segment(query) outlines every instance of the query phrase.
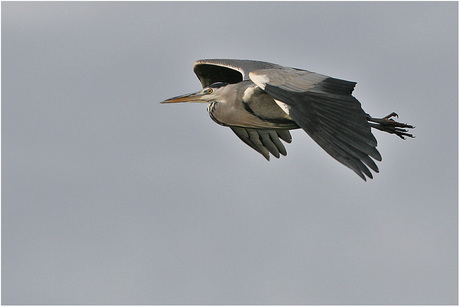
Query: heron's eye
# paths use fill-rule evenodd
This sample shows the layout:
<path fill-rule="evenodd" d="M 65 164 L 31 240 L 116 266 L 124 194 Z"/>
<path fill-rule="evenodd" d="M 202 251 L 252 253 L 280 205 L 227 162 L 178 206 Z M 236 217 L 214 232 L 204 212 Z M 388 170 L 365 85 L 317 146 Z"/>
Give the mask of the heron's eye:
<path fill-rule="evenodd" d="M 213 92 L 213 89 L 209 88 L 205 91 L 205 93 L 210 94 Z"/>

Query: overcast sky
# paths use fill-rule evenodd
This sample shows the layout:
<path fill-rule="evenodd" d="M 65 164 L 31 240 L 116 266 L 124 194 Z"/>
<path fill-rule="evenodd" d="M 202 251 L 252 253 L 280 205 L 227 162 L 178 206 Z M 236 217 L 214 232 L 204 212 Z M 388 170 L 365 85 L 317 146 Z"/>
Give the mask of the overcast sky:
<path fill-rule="evenodd" d="M 457 304 L 458 70 L 458 11 L 456 2 L 350 2 L 224 2 L 159 3 L 155 2 L 2 2 L 2 304 Z M 287 145 L 288 156 L 269 162 L 238 139 L 229 129 L 215 124 L 209 117 L 204 104 L 159 105 L 163 99 L 198 90 L 201 85 L 191 69 L 195 60 L 210 58 L 233 58 L 263 60 L 358 82 L 354 93 L 366 112 L 378 118 L 397 111 L 401 121 L 415 125 L 416 138 L 404 141 L 395 136 L 375 131 L 383 159 L 373 180 L 364 181 L 328 155 L 301 130 L 294 131 L 292 144 Z"/>

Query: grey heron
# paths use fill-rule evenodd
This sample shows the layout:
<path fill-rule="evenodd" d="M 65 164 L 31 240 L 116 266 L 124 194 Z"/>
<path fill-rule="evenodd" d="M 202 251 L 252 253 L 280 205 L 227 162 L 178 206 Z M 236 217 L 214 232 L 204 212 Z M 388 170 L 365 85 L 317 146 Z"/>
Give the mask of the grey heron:
<path fill-rule="evenodd" d="M 281 140 L 290 143 L 292 139 L 289 130 L 301 128 L 332 157 L 352 170 L 364 180 L 374 177 L 369 168 L 376 172 L 380 171 L 374 161 L 381 161 L 381 155 L 376 148 L 377 142 L 371 131 L 371 127 L 403 138 L 412 136 L 407 129 L 415 127 L 393 120 L 398 115 L 394 112 L 383 118 L 374 118 L 364 112 L 359 101 L 351 95 L 356 83 L 335 78 L 301 69 L 287 67 L 260 61 L 225 59 L 211 59 L 195 61 L 194 70 L 202 85 L 203 89 L 195 93 L 179 96 L 165 100 L 161 103 L 194 102 L 203 102 L 208 103 L 207 109 L 211 118 L 218 124 L 230 127 L 240 139 L 269 160 L 271 154 L 277 158 L 288 153 Z"/>

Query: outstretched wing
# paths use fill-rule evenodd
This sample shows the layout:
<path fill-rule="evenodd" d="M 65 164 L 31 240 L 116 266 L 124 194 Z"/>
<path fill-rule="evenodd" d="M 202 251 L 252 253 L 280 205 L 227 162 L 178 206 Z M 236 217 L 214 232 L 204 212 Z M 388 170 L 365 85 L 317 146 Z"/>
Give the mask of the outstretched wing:
<path fill-rule="evenodd" d="M 253 71 L 264 69 L 270 69 L 283 68 L 279 65 L 260 61 L 225 59 L 208 59 L 204 60 L 199 60 L 194 63 L 194 71 L 202 84 L 203 88 L 210 85 L 215 82 L 238 83 L 244 80 L 249 80 L 249 73 Z"/>
<path fill-rule="evenodd" d="M 381 157 L 376 148 L 377 142 L 371 132 L 371 128 L 367 120 L 367 115 L 362 109 L 358 100 L 351 95 L 356 83 L 337 79 L 307 71 L 290 68 L 266 69 L 249 72 L 250 79 L 274 98 L 277 102 L 299 126 L 305 130 L 324 150 L 334 158 L 357 173 L 361 178 L 366 179 L 364 175 L 373 178 L 369 168 L 378 173 L 378 168 L 371 158 L 380 161 Z"/>

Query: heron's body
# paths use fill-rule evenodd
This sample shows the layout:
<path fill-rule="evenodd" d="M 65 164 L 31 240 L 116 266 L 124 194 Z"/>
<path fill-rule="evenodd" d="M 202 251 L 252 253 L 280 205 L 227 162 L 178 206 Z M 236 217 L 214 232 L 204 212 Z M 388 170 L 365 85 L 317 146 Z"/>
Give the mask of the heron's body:
<path fill-rule="evenodd" d="M 217 101 L 211 102 L 208 106 L 208 111 L 212 119 L 216 122 L 224 126 L 232 126 L 262 129 L 271 129 L 275 128 L 294 129 L 299 127 L 289 116 L 287 113 L 280 108 L 272 97 L 249 80 L 238 83 L 225 86 L 223 94 L 228 94 L 223 96 L 230 96 L 243 97 L 239 100 L 227 99 L 223 98 Z"/>
<path fill-rule="evenodd" d="M 414 128 L 410 125 L 399 123 L 391 119 L 394 114 L 381 119 L 372 118 L 362 110 L 361 105 L 351 94 L 356 83 L 333 78 L 304 70 L 291 68 L 265 62 L 241 60 L 200 60 L 195 63 L 194 70 L 202 84 L 203 90 L 193 94 L 168 99 L 163 103 L 180 102 L 207 102 L 209 115 L 218 124 L 230 127 L 241 140 L 260 153 L 268 160 L 270 153 L 276 157 L 288 154 L 280 139 L 291 143 L 290 129 L 302 128 L 327 152 L 334 158 L 354 171 L 365 180 L 365 175 L 372 178 L 369 168 L 379 172 L 374 160 L 380 161 L 381 157 L 376 148 L 377 142 L 371 131 L 371 127 L 387 132 L 396 134 L 402 138 L 410 135 L 405 128 Z"/>

